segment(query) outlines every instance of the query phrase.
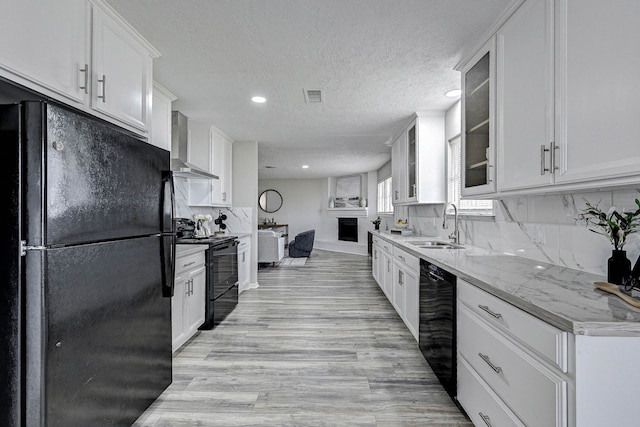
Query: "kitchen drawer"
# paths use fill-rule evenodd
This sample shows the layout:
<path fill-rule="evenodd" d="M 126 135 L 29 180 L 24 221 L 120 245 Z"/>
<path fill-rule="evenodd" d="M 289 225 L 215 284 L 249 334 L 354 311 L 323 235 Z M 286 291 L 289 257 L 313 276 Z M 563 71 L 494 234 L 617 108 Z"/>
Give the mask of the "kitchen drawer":
<path fill-rule="evenodd" d="M 374 236 L 373 244 L 375 244 L 379 246 L 381 250 L 382 250 L 390 254 L 394 251 L 393 250 L 394 246 L 390 243 L 383 239 Z"/>
<path fill-rule="evenodd" d="M 484 382 L 467 362 L 462 357 L 458 361 L 458 374 L 457 378 L 458 400 L 476 426 L 512 426 L 523 427 L 525 426 L 490 388 Z"/>
<path fill-rule="evenodd" d="M 200 251 L 196 253 L 184 256 L 176 256 L 175 275 L 178 276 L 182 274 L 187 271 L 195 269 L 205 265 L 205 251 Z"/>
<path fill-rule="evenodd" d="M 458 278 L 458 299 L 482 318 L 505 331 L 523 345 L 551 364 L 556 366 L 564 372 L 567 372 L 568 364 L 568 334 L 498 298 Z"/>
<path fill-rule="evenodd" d="M 416 274 L 419 274 L 419 269 L 420 267 L 419 260 L 416 256 L 412 255 L 396 246 L 393 249 L 393 257 L 395 261 L 403 265 L 411 271 L 412 271 Z"/>
<path fill-rule="evenodd" d="M 495 328 L 476 315 L 462 304 L 458 310 L 458 352 L 489 386 L 526 425 L 537 426 L 567 426 L 567 386 L 566 381 L 538 362 L 495 330 Z"/>

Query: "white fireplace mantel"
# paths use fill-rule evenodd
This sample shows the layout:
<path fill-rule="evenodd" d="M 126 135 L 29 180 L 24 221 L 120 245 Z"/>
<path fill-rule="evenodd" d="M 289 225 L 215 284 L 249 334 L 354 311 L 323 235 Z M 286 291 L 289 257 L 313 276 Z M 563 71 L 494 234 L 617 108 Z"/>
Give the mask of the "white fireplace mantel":
<path fill-rule="evenodd" d="M 327 211 L 328 216 L 333 217 L 340 217 L 344 218 L 357 217 L 368 217 L 368 207 L 348 207 L 344 208 L 328 208 Z"/>

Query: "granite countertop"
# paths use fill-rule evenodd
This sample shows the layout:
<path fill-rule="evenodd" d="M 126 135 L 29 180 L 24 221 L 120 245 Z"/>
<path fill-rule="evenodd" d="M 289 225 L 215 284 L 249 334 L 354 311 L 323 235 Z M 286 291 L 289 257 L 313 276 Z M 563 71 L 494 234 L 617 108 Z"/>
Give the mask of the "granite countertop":
<path fill-rule="evenodd" d="M 562 330 L 578 335 L 607 336 L 640 336 L 640 310 L 632 307 L 613 295 L 598 290 L 593 283 L 597 281 L 606 281 L 605 277 L 582 271 L 545 263 L 499 252 L 467 246 L 463 249 L 422 249 L 411 244 L 411 241 L 444 240 L 440 238 L 424 236 L 404 236 L 374 231 L 373 234 L 382 238 L 421 258 L 449 271 L 457 276 Z"/>

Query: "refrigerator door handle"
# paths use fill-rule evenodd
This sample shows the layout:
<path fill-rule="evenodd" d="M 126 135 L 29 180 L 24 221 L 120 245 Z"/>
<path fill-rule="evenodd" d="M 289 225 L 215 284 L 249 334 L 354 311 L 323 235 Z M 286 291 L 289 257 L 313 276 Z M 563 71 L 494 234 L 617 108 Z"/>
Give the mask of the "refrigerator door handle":
<path fill-rule="evenodd" d="M 175 196 L 173 176 L 172 172 L 168 171 L 163 175 L 162 198 L 161 226 L 163 233 L 175 233 L 175 228 L 173 219 L 175 216 L 174 208 L 175 204 Z"/>
<path fill-rule="evenodd" d="M 173 174 L 169 171 L 163 176 L 162 211 L 162 230 L 165 234 L 162 237 L 162 243 L 161 258 L 163 269 L 163 296 L 168 298 L 173 297 L 175 284 L 174 283 L 175 279 L 174 275 L 175 271 L 175 227 L 173 219 L 174 215 L 175 198 L 173 178 Z"/>
<path fill-rule="evenodd" d="M 161 235 L 161 241 L 162 273 L 163 284 L 162 289 L 163 297 L 169 298 L 174 296 L 174 283 L 175 279 L 174 275 L 175 269 L 175 237 L 172 235 Z"/>

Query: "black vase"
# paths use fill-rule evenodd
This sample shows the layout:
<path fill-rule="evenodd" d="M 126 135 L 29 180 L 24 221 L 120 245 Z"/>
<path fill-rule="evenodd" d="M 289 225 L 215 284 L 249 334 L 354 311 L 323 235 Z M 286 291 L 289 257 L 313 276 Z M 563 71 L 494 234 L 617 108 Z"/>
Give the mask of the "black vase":
<path fill-rule="evenodd" d="M 612 256 L 608 260 L 607 282 L 619 285 L 624 285 L 627 280 L 629 279 L 631 271 L 631 261 L 626 256 L 626 251 L 622 250 L 612 250 Z"/>

